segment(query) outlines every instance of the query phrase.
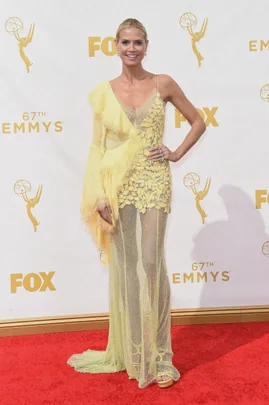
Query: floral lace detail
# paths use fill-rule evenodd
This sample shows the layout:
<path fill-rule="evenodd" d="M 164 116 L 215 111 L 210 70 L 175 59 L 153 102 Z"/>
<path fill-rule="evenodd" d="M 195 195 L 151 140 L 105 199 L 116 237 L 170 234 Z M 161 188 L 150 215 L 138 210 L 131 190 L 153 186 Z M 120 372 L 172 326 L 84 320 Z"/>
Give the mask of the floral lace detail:
<path fill-rule="evenodd" d="M 165 104 L 158 92 L 152 100 L 150 106 L 145 106 L 144 113 L 144 117 L 141 121 L 141 111 L 139 111 L 140 124 L 138 130 L 138 134 L 141 138 L 143 147 L 136 155 L 133 162 L 132 167 L 125 180 L 119 193 L 119 209 L 132 203 L 141 213 L 145 213 L 148 208 L 155 208 L 162 209 L 168 214 L 171 209 L 171 195 L 172 191 L 171 182 L 171 176 L 169 163 L 166 159 L 164 162 L 153 162 L 147 158 L 148 150 L 153 146 L 161 145 L 163 137 L 165 116 Z M 136 119 L 127 109 L 123 109 L 130 120 Z"/>
<path fill-rule="evenodd" d="M 164 131 L 165 111 L 165 104 L 158 92 L 157 95 L 147 116 L 143 120 L 140 126 L 139 134 L 144 142 L 149 145 L 158 145 L 162 144 L 163 135 Z"/>

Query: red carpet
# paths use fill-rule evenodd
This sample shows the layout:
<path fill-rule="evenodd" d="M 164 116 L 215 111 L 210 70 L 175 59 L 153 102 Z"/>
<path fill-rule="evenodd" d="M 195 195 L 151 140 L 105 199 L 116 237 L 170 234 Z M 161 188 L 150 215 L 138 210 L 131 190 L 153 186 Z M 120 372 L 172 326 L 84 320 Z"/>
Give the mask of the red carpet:
<path fill-rule="evenodd" d="M 72 354 L 89 348 L 104 349 L 106 345 L 107 331 L 97 331 L 0 338 L 0 405 L 39 405 L 43 404 L 80 405 L 108 405 L 149 405 L 192 405 L 196 404 L 215 405 L 260 405 L 269 404 L 269 323 L 249 323 L 244 324 L 189 326 L 172 327 L 174 362 L 182 374 L 181 380 L 170 389 L 160 390 L 155 384 L 142 390 L 137 387 L 136 381 L 129 380 L 126 373 L 95 375 L 77 373 L 70 367 L 66 365 L 67 358 Z"/>

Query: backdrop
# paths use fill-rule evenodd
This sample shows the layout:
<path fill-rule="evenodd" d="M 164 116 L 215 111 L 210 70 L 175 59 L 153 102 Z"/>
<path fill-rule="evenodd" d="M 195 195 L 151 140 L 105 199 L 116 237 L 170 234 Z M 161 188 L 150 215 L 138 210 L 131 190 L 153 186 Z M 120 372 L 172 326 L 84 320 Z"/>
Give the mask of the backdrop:
<path fill-rule="evenodd" d="M 113 40 L 117 27 L 125 18 L 133 17 L 143 21 L 148 31 L 150 43 L 144 66 L 149 72 L 169 74 L 177 81 L 206 122 L 207 130 L 200 142 L 178 164 L 172 164 L 173 186 L 173 203 L 166 236 L 166 255 L 172 292 L 173 309 L 228 306 L 244 306 L 269 304 L 269 222 L 268 191 L 269 71 L 268 0 L 251 1 L 203 0 L 132 1 L 52 0 L 0 1 L 0 52 L 1 56 L 0 95 L 1 253 L 0 294 L 1 298 L 0 319 L 6 319 L 108 312 L 108 270 L 102 267 L 97 251 L 80 218 L 80 203 L 86 162 L 92 135 L 92 116 L 87 97 L 90 90 L 100 82 L 114 78 L 121 73 L 121 63 L 114 49 Z M 173 150 L 180 144 L 190 129 L 189 125 L 175 108 L 170 104 L 167 108 L 165 144 Z"/>

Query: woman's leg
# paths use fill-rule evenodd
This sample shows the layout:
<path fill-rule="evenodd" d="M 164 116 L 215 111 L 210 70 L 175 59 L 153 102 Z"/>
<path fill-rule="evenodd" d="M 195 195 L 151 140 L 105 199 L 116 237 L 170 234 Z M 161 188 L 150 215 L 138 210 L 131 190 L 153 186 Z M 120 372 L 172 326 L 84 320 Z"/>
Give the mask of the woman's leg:
<path fill-rule="evenodd" d="M 178 380 L 178 373 L 172 365 L 171 334 L 170 329 L 171 325 L 170 320 L 170 286 L 165 262 L 164 251 L 164 241 L 167 219 L 167 215 L 163 210 L 159 210 L 155 209 L 148 209 L 145 214 L 140 214 L 142 233 L 141 243 L 143 268 L 146 276 L 143 295 L 144 297 L 144 306 L 142 310 L 144 325 L 143 332 L 147 331 L 148 340 L 147 345 L 152 345 L 150 350 L 144 346 L 144 351 L 148 351 L 151 358 L 147 360 L 149 361 L 149 374 L 155 373 L 155 378 L 159 375 L 171 376 L 170 377 Z M 146 326 L 150 325 L 151 330 Z"/>
<path fill-rule="evenodd" d="M 113 268 L 110 269 L 110 291 L 111 299 L 114 303 L 111 315 L 115 321 L 114 324 L 118 323 L 117 327 L 121 330 L 123 352 L 125 365 L 130 377 L 137 377 L 140 370 L 141 356 L 141 331 L 140 308 L 140 287 L 137 269 L 138 260 L 137 239 L 137 209 L 132 205 L 128 205 L 119 211 L 119 218 L 116 225 L 116 229 L 113 235 L 113 243 L 114 251 Z M 117 339 L 116 345 L 120 344 L 119 339 Z"/>

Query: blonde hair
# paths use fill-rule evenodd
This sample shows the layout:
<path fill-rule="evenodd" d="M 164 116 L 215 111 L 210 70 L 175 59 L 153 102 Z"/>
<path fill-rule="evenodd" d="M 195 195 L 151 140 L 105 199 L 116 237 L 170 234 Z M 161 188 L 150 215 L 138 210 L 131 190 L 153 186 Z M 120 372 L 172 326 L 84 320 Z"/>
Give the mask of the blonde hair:
<path fill-rule="evenodd" d="M 144 33 L 145 41 L 147 41 L 148 40 L 147 33 L 146 29 L 142 23 L 136 19 L 130 18 L 129 18 L 125 20 L 120 24 L 116 33 L 116 38 L 117 42 L 119 39 L 119 35 L 122 30 L 133 27 L 139 29 Z"/>

